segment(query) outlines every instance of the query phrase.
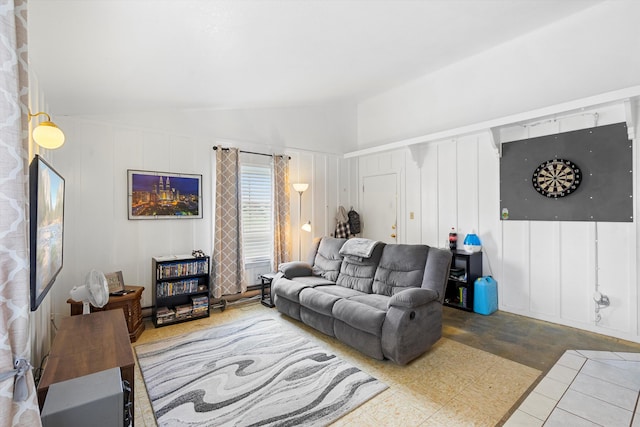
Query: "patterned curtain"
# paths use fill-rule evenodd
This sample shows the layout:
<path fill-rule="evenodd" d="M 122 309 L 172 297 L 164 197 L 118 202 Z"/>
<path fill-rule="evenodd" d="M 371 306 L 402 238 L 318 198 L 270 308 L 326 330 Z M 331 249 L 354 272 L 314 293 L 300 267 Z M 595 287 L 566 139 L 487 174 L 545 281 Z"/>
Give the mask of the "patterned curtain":
<path fill-rule="evenodd" d="M 273 155 L 273 194 L 274 216 L 274 242 L 272 271 L 277 271 L 279 264 L 290 260 L 291 249 L 290 234 L 290 213 L 289 174 L 289 157 Z"/>
<path fill-rule="evenodd" d="M 28 170 L 28 115 L 27 4 L 26 0 L 0 0 L 0 88 L 0 332 L 0 417 L 6 425 L 41 426 L 36 391 L 30 366 L 29 305 L 28 225 L 26 216 L 28 201 L 26 178 Z"/>
<path fill-rule="evenodd" d="M 245 277 L 244 263 L 242 245 L 239 151 L 237 148 L 224 149 L 219 145 L 216 150 L 216 197 L 214 243 L 213 247 L 212 266 L 213 296 L 218 299 L 223 295 L 230 295 L 245 292 L 247 287 Z"/>

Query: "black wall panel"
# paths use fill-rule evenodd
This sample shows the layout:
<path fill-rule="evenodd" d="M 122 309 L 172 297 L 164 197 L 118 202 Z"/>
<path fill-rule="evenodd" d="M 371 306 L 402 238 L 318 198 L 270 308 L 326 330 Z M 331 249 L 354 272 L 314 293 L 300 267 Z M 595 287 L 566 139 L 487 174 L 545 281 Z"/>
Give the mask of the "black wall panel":
<path fill-rule="evenodd" d="M 633 199 L 632 144 L 627 135 L 627 127 L 625 122 L 597 127 L 505 143 L 501 146 L 503 153 L 500 164 L 500 182 L 501 214 L 503 220 L 589 221 L 620 222 L 633 222 Z M 575 191 L 563 197 L 545 197 L 535 190 L 532 182 L 534 172 L 539 165 L 551 159 L 563 159 L 571 161 L 579 167 L 581 172 L 581 182 Z"/>

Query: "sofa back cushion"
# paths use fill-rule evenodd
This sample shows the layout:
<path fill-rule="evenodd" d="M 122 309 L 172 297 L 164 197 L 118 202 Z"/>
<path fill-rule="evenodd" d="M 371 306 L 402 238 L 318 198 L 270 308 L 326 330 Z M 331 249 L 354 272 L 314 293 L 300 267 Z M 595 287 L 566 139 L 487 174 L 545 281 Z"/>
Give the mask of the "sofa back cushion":
<path fill-rule="evenodd" d="M 321 239 L 316 253 L 312 269 L 313 275 L 322 277 L 335 283 L 339 273 L 343 258 L 339 253 L 340 249 L 347 239 L 334 238 L 326 236 Z"/>
<path fill-rule="evenodd" d="M 372 289 L 375 273 L 383 251 L 385 244 L 380 241 L 373 250 L 371 256 L 367 258 L 356 257 L 347 255 L 344 257 L 336 283 L 337 285 L 367 293 L 372 293 Z"/>
<path fill-rule="evenodd" d="M 373 284 L 373 293 L 384 295 L 391 296 L 409 287 L 414 287 L 419 288 L 422 284 L 429 248 L 427 245 L 417 245 L 395 244 L 385 246 L 376 272 Z"/>

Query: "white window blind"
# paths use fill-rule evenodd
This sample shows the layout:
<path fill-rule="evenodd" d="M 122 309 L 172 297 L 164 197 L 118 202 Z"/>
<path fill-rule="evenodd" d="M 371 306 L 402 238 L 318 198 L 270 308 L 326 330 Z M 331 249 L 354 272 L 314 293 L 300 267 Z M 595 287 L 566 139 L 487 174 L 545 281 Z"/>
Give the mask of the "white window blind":
<path fill-rule="evenodd" d="M 260 165 L 242 164 L 241 169 L 241 196 L 242 210 L 243 244 L 245 263 L 253 263 L 271 260 L 273 244 L 272 197 L 272 177 L 270 165 Z"/>

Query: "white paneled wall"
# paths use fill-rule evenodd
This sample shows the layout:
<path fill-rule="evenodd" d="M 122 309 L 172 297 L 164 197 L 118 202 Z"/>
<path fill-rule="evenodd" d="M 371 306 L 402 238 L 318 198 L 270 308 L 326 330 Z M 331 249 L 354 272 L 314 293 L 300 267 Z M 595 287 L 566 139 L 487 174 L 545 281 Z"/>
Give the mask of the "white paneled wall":
<path fill-rule="evenodd" d="M 438 210 L 438 222 L 436 232 L 437 240 L 436 238 L 437 246 L 446 247 L 445 243 L 451 229 L 454 228 L 458 231 L 459 226 L 457 222 L 458 210 L 458 200 L 465 197 L 468 192 L 475 191 L 476 187 L 472 188 L 463 188 L 458 185 L 458 176 L 457 141 L 453 140 L 437 145 L 438 182 L 437 195 L 438 204 L 423 212 L 423 215 L 434 214 L 434 207 Z M 436 179 L 433 175 L 433 171 L 426 171 L 430 179 Z"/>
<path fill-rule="evenodd" d="M 455 226 L 461 243 L 467 233 L 475 231 L 483 242 L 483 272 L 497 279 L 499 290 L 499 306 L 501 310 L 640 342 L 638 306 L 639 298 L 637 260 L 638 222 L 628 223 L 599 222 L 500 221 L 500 195 L 499 156 L 487 132 L 432 143 L 416 147 L 359 157 L 359 178 L 392 170 L 406 177 L 398 195 L 399 242 L 414 243 L 418 235 L 421 243 L 441 247 L 445 246 L 449 230 Z M 625 121 L 624 105 L 618 104 L 591 110 L 568 113 L 564 116 L 500 129 L 503 142 Z M 611 306 L 600 311 L 602 318 L 596 323 L 593 294 L 597 288 L 610 298 Z M 634 150 L 634 167 L 637 166 L 637 150 Z M 409 219 L 413 211 L 415 220 Z"/>
<path fill-rule="evenodd" d="M 338 207 L 341 205 L 348 209 L 357 200 L 351 184 L 357 176 L 354 171 L 357 160 L 343 160 L 341 156 L 305 151 L 296 152 L 287 150 L 291 157 L 290 168 L 290 183 L 301 182 L 309 183 L 309 188 L 302 194 L 302 203 L 301 212 L 299 216 L 299 194 L 291 188 L 291 217 L 292 259 L 297 260 L 306 260 L 314 238 L 333 234 L 335 227 L 335 218 Z M 311 221 L 312 231 L 308 232 L 302 231 L 300 227 L 308 221 Z"/>
<path fill-rule="evenodd" d="M 563 285 L 558 288 L 556 295 L 560 303 L 559 312 L 560 317 L 570 322 L 581 322 L 585 319 L 589 319 L 593 312 L 593 307 L 591 297 L 592 292 L 595 288 L 595 224 L 582 222 L 565 222 L 560 225 L 560 235 L 561 249 L 558 257 L 562 262 L 559 275 L 559 283 Z"/>
<path fill-rule="evenodd" d="M 212 174 L 214 158 L 212 147 L 218 143 L 224 146 L 235 146 L 248 151 L 284 153 L 290 155 L 290 182 L 303 181 L 311 184 L 302 199 L 302 223 L 298 217 L 298 195 L 291 187 L 291 214 L 293 259 L 298 259 L 298 238 L 301 238 L 302 253 L 306 256 L 313 238 L 333 232 L 335 212 L 339 203 L 349 204 L 352 199 L 351 183 L 354 179 L 354 160 L 343 160 L 339 155 L 284 147 L 278 147 L 216 139 L 208 140 L 173 133 L 76 118 L 61 118 L 58 123 L 67 135 L 67 143 L 53 154 L 52 162 L 66 180 L 65 221 L 65 252 L 64 267 L 51 292 L 53 311 L 58 319 L 69 314 L 67 300 L 70 288 L 81 283 L 91 267 L 106 272 L 122 270 L 126 284 L 145 286 L 141 305 L 146 308 L 152 304 L 151 283 L 151 260 L 153 256 L 172 254 L 190 254 L 193 249 L 201 249 L 210 255 L 212 246 L 213 196 Z M 127 215 L 127 169 L 131 169 L 198 174 L 203 175 L 203 219 L 145 220 L 128 220 Z M 257 266 L 249 271 L 249 284 L 257 283 L 256 276 L 271 269 Z M 314 228 L 311 233 L 301 232 L 298 225 L 310 220 Z"/>
<path fill-rule="evenodd" d="M 529 255 L 529 270 L 527 280 L 529 284 L 529 309 L 533 314 L 541 317 L 548 316 L 553 316 L 558 313 L 559 303 L 557 296 L 557 291 L 560 287 L 560 274 L 561 260 L 559 256 L 559 250 L 562 244 L 559 238 L 560 223 L 556 222 L 533 221 L 524 223 L 528 227 Z"/>
<path fill-rule="evenodd" d="M 499 218 L 500 213 L 498 208 L 500 204 L 499 187 L 500 180 L 499 171 L 499 158 L 494 150 L 488 135 L 480 135 L 478 139 L 478 184 L 477 188 L 478 194 L 478 228 L 476 232 L 480 238 L 483 245 L 483 271 L 485 275 L 491 275 L 498 280 L 502 277 L 499 253 L 501 255 L 503 248 L 502 235 L 501 231 L 502 223 Z"/>

